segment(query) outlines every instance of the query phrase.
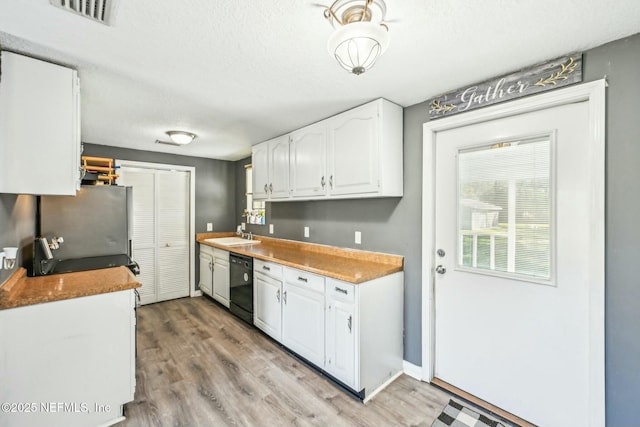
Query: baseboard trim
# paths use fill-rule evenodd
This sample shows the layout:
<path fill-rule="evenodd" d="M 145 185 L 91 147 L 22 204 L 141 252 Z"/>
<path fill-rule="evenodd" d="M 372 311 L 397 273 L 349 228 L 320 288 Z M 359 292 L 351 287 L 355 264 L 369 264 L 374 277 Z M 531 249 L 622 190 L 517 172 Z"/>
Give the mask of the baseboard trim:
<path fill-rule="evenodd" d="M 422 367 L 416 365 L 412 363 L 405 360 L 403 362 L 403 372 L 407 375 L 411 377 L 420 381 L 422 381 Z"/>

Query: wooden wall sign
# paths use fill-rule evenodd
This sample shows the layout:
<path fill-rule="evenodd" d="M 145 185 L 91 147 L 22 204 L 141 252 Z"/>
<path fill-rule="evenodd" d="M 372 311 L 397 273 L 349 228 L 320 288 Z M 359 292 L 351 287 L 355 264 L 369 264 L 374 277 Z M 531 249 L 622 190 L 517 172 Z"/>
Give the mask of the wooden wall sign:
<path fill-rule="evenodd" d="M 521 71 L 467 87 L 432 99 L 429 103 L 429 116 L 431 120 L 467 111 L 529 95 L 546 91 L 582 81 L 582 53 L 576 53 L 528 68 Z"/>

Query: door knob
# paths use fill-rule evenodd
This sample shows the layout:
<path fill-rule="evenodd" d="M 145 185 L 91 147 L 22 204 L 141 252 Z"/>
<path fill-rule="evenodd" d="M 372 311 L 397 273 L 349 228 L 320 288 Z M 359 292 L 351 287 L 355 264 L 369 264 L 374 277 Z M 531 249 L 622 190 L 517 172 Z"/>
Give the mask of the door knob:
<path fill-rule="evenodd" d="M 444 266 L 440 265 L 438 265 L 435 269 L 436 273 L 440 274 L 442 275 L 446 273 L 446 268 Z"/>

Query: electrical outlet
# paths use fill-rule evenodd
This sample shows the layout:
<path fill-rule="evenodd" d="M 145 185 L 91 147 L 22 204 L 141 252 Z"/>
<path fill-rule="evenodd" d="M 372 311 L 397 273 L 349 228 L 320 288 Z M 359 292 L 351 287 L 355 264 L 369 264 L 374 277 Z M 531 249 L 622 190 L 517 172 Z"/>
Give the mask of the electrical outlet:
<path fill-rule="evenodd" d="M 359 231 L 355 231 L 355 244 L 361 244 L 361 232 Z"/>
<path fill-rule="evenodd" d="M 309 228 L 310 227 L 306 226 L 304 228 L 304 237 L 307 238 L 309 237 Z"/>
<path fill-rule="evenodd" d="M 274 234 L 274 226 L 273 224 L 269 224 L 269 232 L 270 234 Z"/>
<path fill-rule="evenodd" d="M 242 222 L 241 225 L 241 230 L 244 230 L 242 231 L 246 230 L 246 223 Z"/>
<path fill-rule="evenodd" d="M 207 223 L 206 228 L 207 231 L 209 232 L 213 231 L 213 223 Z"/>

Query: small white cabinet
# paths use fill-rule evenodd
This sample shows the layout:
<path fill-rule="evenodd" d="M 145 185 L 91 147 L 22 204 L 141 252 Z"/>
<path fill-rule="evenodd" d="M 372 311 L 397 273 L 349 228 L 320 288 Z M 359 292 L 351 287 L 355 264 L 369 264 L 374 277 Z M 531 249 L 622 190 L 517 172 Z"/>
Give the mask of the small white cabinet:
<path fill-rule="evenodd" d="M 325 354 L 325 321 L 324 317 L 325 303 L 324 287 L 325 279 L 321 276 L 296 269 L 284 267 L 285 280 L 283 287 L 282 310 L 282 343 L 296 353 L 318 366 L 323 366 Z"/>
<path fill-rule="evenodd" d="M 213 291 L 213 271 L 214 265 L 212 248 L 201 244 L 199 256 L 200 266 L 200 274 L 199 287 L 201 291 L 212 297 Z"/>
<path fill-rule="evenodd" d="M 283 267 L 277 264 L 256 259 L 254 259 L 254 325 L 279 342 L 282 337 L 282 315 L 281 311 L 282 291 L 282 273 Z"/>
<path fill-rule="evenodd" d="M 322 121 L 296 131 L 291 134 L 290 151 L 290 160 L 291 194 L 293 198 L 298 198 L 321 197 L 325 196 L 328 184 L 326 173 L 326 122 Z"/>
<path fill-rule="evenodd" d="M 284 198 L 288 198 L 290 193 L 289 182 L 289 135 L 284 135 L 262 143 L 255 145 L 252 150 L 253 178 L 253 198 L 256 200 L 268 200 Z"/>
<path fill-rule="evenodd" d="M 357 389 L 356 376 L 356 341 L 358 322 L 356 322 L 355 286 L 351 284 L 328 279 L 326 293 L 326 364 L 325 369 L 334 377 L 353 389 Z"/>
<path fill-rule="evenodd" d="M 2 147 L 0 158 L 0 193 L 51 195 L 75 195 L 80 183 L 80 102 L 79 83 L 76 70 L 6 51 L 1 51 L 0 98 L 0 139 Z M 27 165 L 29 172 L 25 173 Z"/>
<path fill-rule="evenodd" d="M 71 427 L 100 426 L 112 425 L 123 420 L 123 404 L 134 400 L 135 382 L 135 302 L 134 289 L 101 294 L 15 308 L 0 310 L 0 341 L 2 345 L 0 356 L 0 402 L 16 403 L 21 410 L 0 412 L 0 425 L 7 427 L 67 426 Z"/>
<path fill-rule="evenodd" d="M 229 252 L 214 247 L 213 252 L 214 265 L 213 266 L 213 290 L 212 297 L 223 305 L 228 308 L 230 304 L 230 279 L 229 256 Z"/>

